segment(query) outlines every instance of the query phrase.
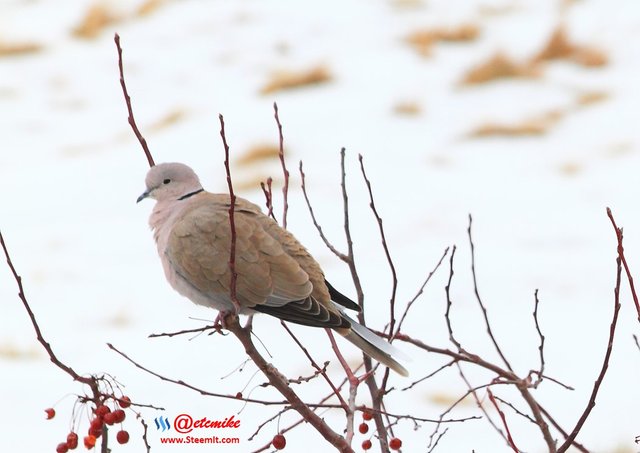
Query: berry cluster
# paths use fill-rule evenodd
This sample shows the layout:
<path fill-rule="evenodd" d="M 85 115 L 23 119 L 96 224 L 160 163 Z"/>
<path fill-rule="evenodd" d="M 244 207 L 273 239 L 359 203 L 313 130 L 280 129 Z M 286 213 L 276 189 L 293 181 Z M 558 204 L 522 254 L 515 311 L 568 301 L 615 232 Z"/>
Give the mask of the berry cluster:
<path fill-rule="evenodd" d="M 93 410 L 93 415 L 91 419 L 87 434 L 83 439 L 84 447 L 89 450 L 95 447 L 98 438 L 102 436 L 103 430 L 105 426 L 111 426 L 115 424 L 122 423 L 126 417 L 125 409 L 131 405 L 130 397 L 124 396 L 120 398 L 114 398 L 116 403 L 112 409 L 107 405 L 105 400 Z M 67 436 L 66 441 L 58 444 L 56 448 L 56 453 L 66 453 L 77 448 L 79 440 L 78 434 L 72 430 Z M 126 430 L 122 429 L 116 433 L 116 439 L 119 444 L 126 444 L 129 440 L 129 434 Z M 55 411 L 52 407 L 45 410 L 48 419 L 52 419 L 55 415 Z"/>
<path fill-rule="evenodd" d="M 373 420 L 373 413 L 369 410 L 365 408 L 365 409 L 362 413 L 363 422 L 358 426 L 358 430 L 361 434 L 365 434 L 369 432 L 369 425 L 365 422 Z M 402 441 L 398 438 L 394 437 L 389 440 L 389 448 L 395 451 L 399 450 L 402 446 Z M 363 450 L 367 451 L 372 448 L 372 441 L 369 439 L 365 439 L 361 445 Z"/>

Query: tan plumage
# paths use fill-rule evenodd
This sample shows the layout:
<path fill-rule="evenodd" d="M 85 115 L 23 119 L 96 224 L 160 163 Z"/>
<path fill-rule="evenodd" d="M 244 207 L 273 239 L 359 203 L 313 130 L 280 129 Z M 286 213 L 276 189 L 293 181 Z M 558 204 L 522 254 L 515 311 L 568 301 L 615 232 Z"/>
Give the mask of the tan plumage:
<path fill-rule="evenodd" d="M 236 198 L 234 213 L 236 240 L 235 268 L 237 273 L 236 296 L 242 314 L 262 312 L 287 321 L 310 326 L 333 328 L 369 355 L 403 375 L 408 372 L 390 355 L 395 352 L 393 347 L 348 317 L 337 304 L 359 310 L 358 306 L 328 284 L 318 263 L 290 232 L 282 228 L 254 204 L 241 198 Z M 234 309 L 230 296 L 231 272 L 229 266 L 231 243 L 231 230 L 229 218 L 230 197 L 226 194 L 212 194 L 203 190 L 196 174 L 186 165 L 175 163 L 153 166 L 146 177 L 147 188 L 137 201 L 150 197 L 157 200 L 150 220 L 167 280 L 179 293 L 197 303 L 228 312 Z"/>

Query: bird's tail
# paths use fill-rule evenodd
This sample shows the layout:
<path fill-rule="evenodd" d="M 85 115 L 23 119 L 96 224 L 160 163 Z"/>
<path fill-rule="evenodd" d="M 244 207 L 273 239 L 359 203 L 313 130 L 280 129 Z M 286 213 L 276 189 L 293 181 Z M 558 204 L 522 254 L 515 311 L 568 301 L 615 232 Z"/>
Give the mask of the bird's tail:
<path fill-rule="evenodd" d="M 345 338 L 369 356 L 403 376 L 408 376 L 408 371 L 392 356 L 404 356 L 404 354 L 392 345 L 368 329 L 342 313 L 342 316 L 348 319 L 351 324 L 351 329 L 340 332 Z"/>

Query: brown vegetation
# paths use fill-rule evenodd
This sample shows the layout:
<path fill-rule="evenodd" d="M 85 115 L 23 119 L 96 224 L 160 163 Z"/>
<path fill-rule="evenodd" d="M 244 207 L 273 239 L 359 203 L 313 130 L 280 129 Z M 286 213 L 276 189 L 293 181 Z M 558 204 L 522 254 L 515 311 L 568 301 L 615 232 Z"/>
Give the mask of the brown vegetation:
<path fill-rule="evenodd" d="M 539 62 L 562 59 L 571 61 L 577 64 L 587 67 L 599 67 L 604 66 L 608 63 L 608 59 L 605 53 L 598 49 L 588 46 L 575 44 L 570 41 L 566 29 L 560 24 L 554 31 L 545 45 L 533 59 L 533 62 Z"/>
<path fill-rule="evenodd" d="M 30 54 L 38 52 L 44 48 L 40 44 L 28 42 L 8 43 L 10 42 L 0 42 L 0 57 L 7 56 L 14 56 Z"/>
<path fill-rule="evenodd" d="M 474 40 L 479 36 L 480 32 L 478 26 L 471 24 L 463 24 L 456 27 L 448 28 L 444 28 L 426 29 L 414 31 L 406 37 L 406 42 L 410 45 L 422 56 L 429 56 L 433 45 L 439 42 L 469 42 Z"/>
<path fill-rule="evenodd" d="M 260 90 L 261 94 L 268 94 L 278 91 L 291 89 L 320 84 L 330 81 L 332 77 L 328 69 L 325 66 L 319 65 L 308 69 L 297 71 L 280 71 L 273 74 L 271 78 Z"/>
<path fill-rule="evenodd" d="M 279 157 L 279 148 L 277 145 L 269 144 L 259 144 L 251 147 L 241 156 L 237 159 L 237 163 L 241 165 L 249 165 L 260 161 L 277 160 Z"/>
<path fill-rule="evenodd" d="M 422 111 L 421 106 L 417 102 L 411 101 L 401 101 L 396 103 L 393 107 L 393 112 L 398 115 L 407 116 L 415 116 L 419 115 Z"/>
<path fill-rule="evenodd" d="M 517 63 L 502 53 L 498 52 L 485 62 L 478 65 L 470 69 L 464 77 L 461 83 L 464 85 L 480 84 L 503 78 L 510 78 L 535 77 L 539 75 L 537 67 L 528 62 L 522 63 Z"/>
<path fill-rule="evenodd" d="M 116 22 L 119 18 L 106 5 L 97 3 L 93 5 L 88 9 L 80 23 L 73 30 L 73 35 L 79 38 L 88 39 L 96 38 L 102 31 L 106 27 Z"/>
<path fill-rule="evenodd" d="M 491 137 L 515 137 L 538 136 L 543 135 L 548 132 L 549 128 L 555 124 L 565 114 L 561 111 L 557 110 L 553 110 L 543 114 L 525 119 L 519 122 L 511 123 L 506 123 L 488 122 L 479 126 L 470 133 L 469 136 L 478 138 Z"/>

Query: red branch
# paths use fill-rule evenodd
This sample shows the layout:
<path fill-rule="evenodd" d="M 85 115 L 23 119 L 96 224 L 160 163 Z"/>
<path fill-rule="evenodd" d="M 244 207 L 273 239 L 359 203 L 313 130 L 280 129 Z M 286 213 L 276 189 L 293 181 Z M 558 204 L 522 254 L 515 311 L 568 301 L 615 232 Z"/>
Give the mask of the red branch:
<path fill-rule="evenodd" d="M 514 451 L 514 452 L 519 453 L 519 449 L 517 448 L 511 435 L 509 427 L 507 423 L 505 414 L 500 408 L 490 388 L 486 388 L 488 395 L 491 402 L 494 406 L 498 413 L 502 421 L 504 427 L 506 431 L 507 435 L 508 442 L 510 446 Z"/>
<path fill-rule="evenodd" d="M 281 163 L 284 179 L 284 183 L 282 191 L 283 193 L 283 207 L 282 226 L 285 230 L 287 227 L 288 199 L 289 177 L 289 172 L 286 166 L 284 155 L 284 142 L 282 126 L 279 117 L 278 108 L 277 103 L 274 102 L 273 106 L 274 110 L 274 116 L 277 124 L 279 136 L 279 158 Z"/>
<path fill-rule="evenodd" d="M 622 241 L 623 237 L 623 233 L 622 228 L 618 228 L 615 221 L 610 208 L 607 208 L 607 214 L 615 230 L 617 238 L 618 244 L 618 254 L 620 258 L 625 269 L 626 274 L 630 287 L 631 292 L 638 315 L 638 320 L 640 323 L 640 304 L 635 288 L 634 282 L 626 259 L 624 253 L 624 249 Z"/>
<path fill-rule="evenodd" d="M 265 196 L 266 205 L 267 209 L 267 215 L 276 221 L 273 211 L 273 204 L 272 185 L 273 179 L 270 177 L 268 177 L 266 183 L 262 182 L 260 184 L 263 192 Z"/>
<path fill-rule="evenodd" d="M 230 198 L 229 219 L 231 234 L 230 256 L 229 261 L 229 268 L 231 272 L 230 291 L 230 298 L 238 314 L 240 306 L 237 296 L 236 288 L 237 284 L 236 259 L 236 245 L 237 235 L 235 221 L 235 207 L 236 197 L 234 193 L 230 170 L 229 157 L 229 147 L 226 140 L 225 125 L 223 115 L 220 113 L 219 118 L 221 128 L 220 131 L 220 135 L 223 143 L 225 154 L 225 159 L 224 163 Z"/>
<path fill-rule="evenodd" d="M 136 123 L 133 112 L 131 100 L 125 83 L 123 66 L 122 49 L 120 43 L 120 37 L 116 32 L 114 39 L 117 48 L 118 56 L 118 64 L 120 76 L 120 82 L 128 112 L 128 122 L 133 130 L 134 133 L 142 147 L 150 166 L 153 167 L 155 163 L 149 149 L 146 141 L 139 130 Z"/>
<path fill-rule="evenodd" d="M 323 419 L 318 416 L 311 408 L 309 404 L 303 402 L 290 386 L 286 379 L 273 365 L 267 362 L 257 351 L 252 341 L 250 331 L 246 328 L 241 327 L 235 314 L 226 315 L 224 324 L 228 330 L 234 334 L 240 341 L 243 345 L 247 354 L 268 379 L 270 384 L 274 387 L 288 400 L 292 407 L 330 443 L 339 451 L 345 453 L 353 453 L 353 451 L 344 438 L 332 430 Z"/>
<path fill-rule="evenodd" d="M 618 256 L 616 260 L 617 269 L 616 272 L 616 284 L 614 290 L 614 309 L 609 331 L 609 338 L 606 351 L 600 372 L 594 384 L 587 406 L 575 426 L 573 430 L 562 445 L 557 450 L 558 453 L 563 453 L 570 447 L 572 442 L 577 436 L 596 404 L 596 398 L 601 385 L 607 372 L 610 358 L 612 352 L 619 311 L 621 305 L 619 295 L 620 291 L 622 264 L 622 230 L 616 228 L 616 232 L 618 239 Z"/>

